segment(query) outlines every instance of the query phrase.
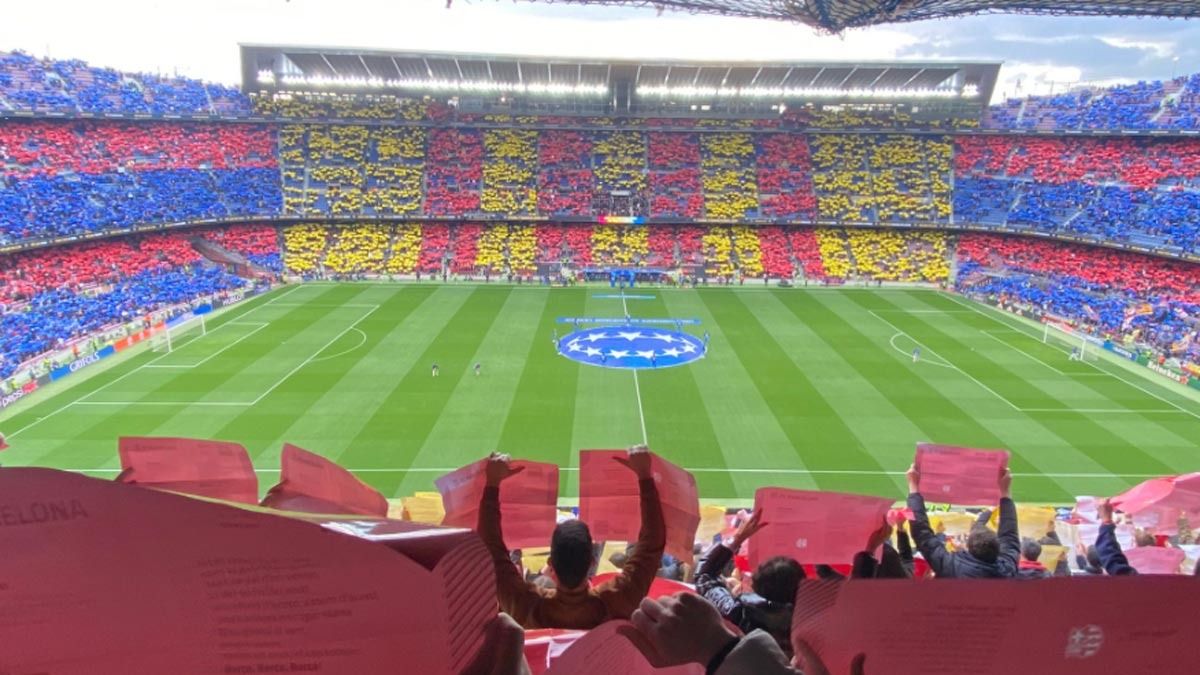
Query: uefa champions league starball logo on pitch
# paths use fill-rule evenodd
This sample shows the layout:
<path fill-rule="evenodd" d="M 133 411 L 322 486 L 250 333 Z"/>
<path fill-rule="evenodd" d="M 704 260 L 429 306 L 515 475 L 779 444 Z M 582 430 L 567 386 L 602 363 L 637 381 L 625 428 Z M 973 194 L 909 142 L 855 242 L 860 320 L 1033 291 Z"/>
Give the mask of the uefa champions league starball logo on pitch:
<path fill-rule="evenodd" d="M 634 326 L 612 326 L 582 329 L 571 333 L 558 340 L 557 349 L 559 354 L 577 362 L 602 367 L 625 369 L 648 369 L 672 367 L 687 364 L 704 357 L 707 348 L 703 340 L 683 332 Z"/>

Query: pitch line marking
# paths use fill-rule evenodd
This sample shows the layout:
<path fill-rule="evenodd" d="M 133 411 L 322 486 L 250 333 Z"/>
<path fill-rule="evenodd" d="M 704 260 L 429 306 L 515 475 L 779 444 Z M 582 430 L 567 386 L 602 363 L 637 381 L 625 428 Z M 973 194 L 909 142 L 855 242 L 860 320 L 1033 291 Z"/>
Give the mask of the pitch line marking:
<path fill-rule="evenodd" d="M 1000 338 L 985 329 L 982 333 L 986 336 L 1012 349 L 1043 366 L 1051 370 L 1061 376 L 1069 376 L 1068 374 L 1053 366 L 1047 363 L 1041 359 Z"/>
<path fill-rule="evenodd" d="M 916 343 L 916 340 L 903 331 L 894 335 L 890 338 L 889 343 L 896 351 L 907 356 L 911 354 L 894 343 L 896 339 L 903 336 Z M 940 367 L 954 369 L 953 365 L 946 363 L 940 363 L 936 361 L 926 360 L 923 359 L 921 362 Z M 939 360 L 942 357 L 931 351 L 931 355 L 936 356 Z"/>
<path fill-rule="evenodd" d="M 312 363 L 320 362 L 333 359 L 353 352 L 360 348 L 366 343 L 367 339 L 366 333 L 357 327 L 353 327 L 352 330 L 358 333 L 360 337 L 360 341 L 352 347 L 332 355 L 321 357 L 313 360 Z"/>
<path fill-rule="evenodd" d="M 74 404 L 80 406 L 129 406 L 138 405 L 161 406 L 248 406 L 253 404 L 246 402 L 229 402 L 207 401 L 81 401 Z"/>
<path fill-rule="evenodd" d="M 642 441 L 643 445 L 648 445 L 648 437 L 642 400 L 640 392 L 640 385 L 638 373 L 638 369 L 632 369 L 635 387 L 635 394 L 637 403 L 642 436 Z M 623 290 L 621 295 L 624 317 L 629 317 L 627 302 Z"/>
<path fill-rule="evenodd" d="M 77 404 L 99 392 L 136 373 L 148 365 L 154 364 L 169 354 L 163 354 L 99 387 L 85 393 L 74 401 L 64 405 L 45 416 L 37 418 L 32 422 L 14 432 L 7 434 L 9 438 L 14 437 Z M 273 299 L 250 308 L 233 318 L 242 318 L 262 307 L 269 305 L 299 289 L 299 284 Z"/>
<path fill-rule="evenodd" d="M 1125 383 L 1130 386 L 1163 402 L 1184 413 L 1200 419 L 1200 414 L 1183 407 L 1178 404 L 1163 397 L 1130 380 L 1119 374 L 1100 367 L 1095 364 L 1084 361 L 1086 365 L 1096 370 L 1098 374 L 1107 375 Z M 946 294 L 951 300 L 963 306 L 970 308 L 976 312 L 1007 328 L 1024 334 L 1035 339 L 1037 337 L 1022 328 L 1017 328 L 1012 324 L 998 318 L 990 312 L 975 306 L 953 294 Z"/>
<path fill-rule="evenodd" d="M 768 469 L 727 468 L 684 468 L 690 473 L 730 473 L 808 475 L 854 475 L 877 476 L 905 476 L 905 471 L 850 470 Z M 1157 478 L 1162 474 L 1070 473 L 1012 473 L 1015 478 L 1075 478 L 1098 479 L 1127 478 Z M 449 473 L 462 467 L 422 467 L 418 468 L 379 468 L 347 469 L 352 473 Z M 118 468 L 98 468 L 94 469 L 61 469 L 78 473 L 118 473 L 122 470 Z M 281 469 L 273 468 L 255 468 L 256 473 L 279 473 Z M 580 467 L 560 467 L 561 472 L 578 472 Z"/>
<path fill-rule="evenodd" d="M 955 370 L 966 377 L 985 390 L 1006 404 L 1015 411 L 1021 411 L 1019 407 L 993 389 L 959 367 L 949 360 L 939 355 L 911 336 L 908 336 L 915 344 L 935 355 Z M 879 315 L 873 310 L 867 310 L 870 314 L 890 327 L 899 333 L 905 333 L 903 331 L 886 319 Z"/>
<path fill-rule="evenodd" d="M 229 344 L 206 357 L 194 364 L 178 365 L 146 365 L 142 368 L 188 369 L 193 369 L 199 367 L 227 350 L 232 348 L 242 341 L 247 339 L 271 324 L 266 322 L 260 323 L 253 323 L 245 322 L 241 323 L 233 322 L 226 322 L 217 327 L 202 337 L 215 332 L 228 325 L 249 325 L 256 326 L 253 330 Z M 172 351 L 178 351 L 181 347 Z"/>
<path fill-rule="evenodd" d="M 346 328 L 277 381 L 263 393 L 250 403 L 251 406 L 256 405 L 264 398 L 270 394 L 284 382 L 291 377 L 297 372 L 310 363 L 333 344 L 348 332 L 355 329 L 357 325 L 379 309 L 380 305 L 374 305 L 370 310 L 365 313 Z"/>

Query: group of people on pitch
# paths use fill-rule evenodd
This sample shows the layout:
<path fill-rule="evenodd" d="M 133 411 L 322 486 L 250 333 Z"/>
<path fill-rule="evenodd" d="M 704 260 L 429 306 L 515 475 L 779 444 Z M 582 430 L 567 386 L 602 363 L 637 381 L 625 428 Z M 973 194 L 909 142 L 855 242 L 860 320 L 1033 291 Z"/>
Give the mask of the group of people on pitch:
<path fill-rule="evenodd" d="M 698 662 L 711 675 L 828 675 L 828 671 L 812 649 L 800 642 L 793 647 L 790 633 L 794 599 L 806 573 L 797 560 L 780 556 L 764 561 L 751 575 L 751 590 L 740 593 L 727 576 L 735 554 L 745 542 L 768 524 L 761 509 L 740 524 L 731 540 L 711 546 L 700 559 L 695 575 L 696 592 L 655 599 L 646 598 L 660 565 L 666 543 L 666 527 L 647 448 L 639 445 L 617 460 L 638 477 L 641 523 L 638 539 L 626 557 L 620 574 L 594 587 L 588 581 L 596 556 L 588 525 L 576 518 L 559 523 L 553 533 L 547 566 L 552 584 L 527 582 L 513 562 L 503 540 L 500 503 L 503 481 L 518 472 L 504 455 L 492 453 L 486 467 L 486 484 L 480 504 L 477 530 L 493 558 L 501 614 L 493 625 L 492 639 L 506 643 L 488 673 L 528 673 L 522 654 L 523 628 L 591 629 L 609 620 L 631 619 L 657 667 Z M 1064 565 L 1050 571 L 1038 562 L 1042 543 L 1059 543 L 1050 531 L 1040 542 L 1019 537 L 1016 506 L 1010 495 L 1012 474 L 1006 469 L 997 477 L 1001 495 L 997 530 L 988 527 L 990 513 L 982 513 L 961 547 L 948 548 L 945 536 L 932 528 L 919 486 L 920 472 L 914 466 L 907 471 L 907 505 L 913 514 L 907 533 L 901 523 L 891 544 L 892 527 L 885 520 L 854 559 L 850 578 L 911 578 L 914 573 L 914 545 L 936 578 L 1040 578 L 1069 573 Z M 1116 539 L 1112 507 L 1106 502 L 1100 506 L 1101 524 L 1096 546 L 1087 553 L 1099 572 L 1114 575 L 1135 574 Z M 823 578 L 838 576 L 831 568 L 817 568 Z"/>

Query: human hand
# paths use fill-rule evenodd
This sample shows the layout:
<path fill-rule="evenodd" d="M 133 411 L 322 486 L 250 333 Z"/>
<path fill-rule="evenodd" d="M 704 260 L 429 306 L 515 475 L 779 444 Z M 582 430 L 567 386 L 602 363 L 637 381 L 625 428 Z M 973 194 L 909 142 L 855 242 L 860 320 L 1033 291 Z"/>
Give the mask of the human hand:
<path fill-rule="evenodd" d="M 998 482 L 1002 498 L 1011 498 L 1011 491 L 1012 475 L 1010 470 L 1006 466 L 1000 470 Z"/>
<path fill-rule="evenodd" d="M 614 460 L 634 471 L 640 481 L 653 477 L 652 468 L 652 458 L 648 449 L 645 445 L 637 445 L 628 449 L 628 453 L 626 457 L 614 457 Z"/>
<path fill-rule="evenodd" d="M 497 487 L 505 480 L 523 471 L 525 467 L 513 467 L 510 462 L 511 459 L 509 455 L 496 452 L 492 452 L 489 456 L 485 469 L 485 473 L 486 485 L 490 487 Z"/>
<path fill-rule="evenodd" d="M 652 648 L 654 665 L 658 667 L 667 667 L 693 662 L 705 665 L 736 636 L 725 624 L 717 610 L 709 602 L 692 593 L 681 593 L 656 600 L 648 598 L 643 599 L 639 608 L 630 619 Z"/>
<path fill-rule="evenodd" d="M 530 671 L 524 655 L 524 631 L 508 614 L 500 613 L 485 628 L 486 632 L 483 645 L 474 660 L 463 670 L 464 675 L 528 675 Z"/>
<path fill-rule="evenodd" d="M 869 535 L 865 550 L 872 553 L 878 549 L 885 542 L 890 539 L 892 532 L 892 527 L 887 521 L 886 516 L 881 525 Z"/>
<path fill-rule="evenodd" d="M 906 473 L 909 494 L 914 494 L 919 493 L 919 486 L 921 475 L 918 466 L 914 464 L 909 467 Z"/>
<path fill-rule="evenodd" d="M 744 521 L 737 529 L 730 547 L 735 553 L 740 550 L 742 544 L 763 528 L 770 524 L 762 521 L 763 512 L 762 509 L 756 509 L 748 520 Z"/>
<path fill-rule="evenodd" d="M 1097 509 L 1098 515 L 1102 523 L 1109 524 L 1113 523 L 1114 508 L 1111 503 L 1111 500 L 1106 499 L 1097 505 Z"/>

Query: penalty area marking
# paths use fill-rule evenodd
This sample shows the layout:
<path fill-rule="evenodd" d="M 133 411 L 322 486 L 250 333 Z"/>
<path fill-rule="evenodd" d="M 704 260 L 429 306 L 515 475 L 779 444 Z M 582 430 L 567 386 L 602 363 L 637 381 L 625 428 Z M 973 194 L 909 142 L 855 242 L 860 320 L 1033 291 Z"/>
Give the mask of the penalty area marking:
<path fill-rule="evenodd" d="M 1100 374 L 1114 378 L 1168 405 L 1185 414 L 1200 419 L 1200 414 L 1186 408 L 1172 401 L 1117 373 L 1090 362 L 1084 361 L 1083 363 L 1089 366 Z M 1000 312 L 1001 310 L 963 299 L 954 294 L 947 294 L 948 298 L 960 305 L 966 307 L 1006 328 L 1026 335 L 1036 340 L 1037 336 L 1031 334 L 1023 328 L 1024 324 L 1015 325 L 1007 320 L 1000 319 L 992 312 Z"/>
<path fill-rule="evenodd" d="M 351 329 L 360 335 L 360 339 L 358 343 L 352 347 L 332 355 L 322 357 L 312 360 L 312 363 L 320 362 L 340 357 L 355 351 L 360 348 L 367 342 L 367 334 L 356 326 Z"/>
<path fill-rule="evenodd" d="M 890 338 L 889 343 L 896 351 L 907 356 L 911 356 L 911 352 L 905 350 L 899 347 L 895 342 L 897 338 L 902 337 L 907 338 L 915 344 L 923 348 L 925 347 L 919 343 L 905 332 L 899 332 Z M 952 364 L 946 363 L 942 363 L 922 358 L 917 362 L 952 369 L 956 369 Z M 943 359 L 930 349 L 930 354 L 940 360 Z"/>

